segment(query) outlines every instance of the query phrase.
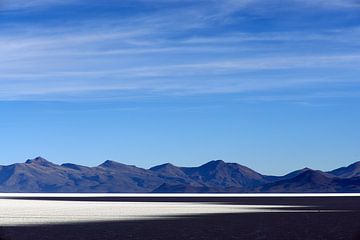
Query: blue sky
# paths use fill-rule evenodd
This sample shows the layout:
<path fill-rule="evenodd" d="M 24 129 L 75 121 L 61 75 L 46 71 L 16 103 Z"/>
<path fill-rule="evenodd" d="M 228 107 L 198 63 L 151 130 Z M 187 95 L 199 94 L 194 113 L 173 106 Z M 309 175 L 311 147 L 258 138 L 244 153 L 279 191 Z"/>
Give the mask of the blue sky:
<path fill-rule="evenodd" d="M 40 155 L 58 163 L 71 162 L 94 166 L 108 159 L 145 167 L 167 162 L 183 166 L 196 166 L 213 159 L 221 159 L 246 165 L 266 174 L 282 174 L 294 169 L 305 167 L 327 170 L 359 160 L 360 118 L 360 2 L 356 0 L 267 0 L 209 0 L 205 1 L 175 0 L 111 0 L 105 1 L 85 0 L 0 0 L 0 143 L 1 149 L 0 164 L 19 162 Z"/>

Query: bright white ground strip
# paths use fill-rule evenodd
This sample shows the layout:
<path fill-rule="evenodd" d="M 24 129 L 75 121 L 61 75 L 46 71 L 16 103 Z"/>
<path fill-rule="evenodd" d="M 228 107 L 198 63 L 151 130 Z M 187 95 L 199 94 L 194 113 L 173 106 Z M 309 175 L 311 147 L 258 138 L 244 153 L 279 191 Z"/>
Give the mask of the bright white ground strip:
<path fill-rule="evenodd" d="M 269 212 L 318 212 L 318 210 L 292 210 L 287 208 L 294 207 L 300 208 L 297 206 L 245 205 L 239 205 L 204 203 L 146 202 L 106 202 L 72 201 L 57 201 L 35 200 L 22 200 L 0 199 L 0 226 L 16 226 L 21 225 L 44 224 L 72 223 L 79 222 L 113 221 L 130 220 L 155 219 L 193 215 L 227 213 L 246 213 Z M 270 208 L 281 208 L 279 209 L 272 209 Z"/>
<path fill-rule="evenodd" d="M 141 197 L 139 198 L 148 197 L 150 198 L 155 197 L 216 197 L 225 197 L 223 198 L 232 197 L 360 197 L 360 193 L 239 193 L 202 193 L 198 194 L 194 193 L 164 193 L 166 194 L 158 193 L 129 193 L 131 194 L 123 193 L 0 193 L 0 198 L 11 198 L 18 197 L 16 198 L 49 197 L 76 197 L 80 198 L 82 197 L 86 198 L 93 197 Z"/>

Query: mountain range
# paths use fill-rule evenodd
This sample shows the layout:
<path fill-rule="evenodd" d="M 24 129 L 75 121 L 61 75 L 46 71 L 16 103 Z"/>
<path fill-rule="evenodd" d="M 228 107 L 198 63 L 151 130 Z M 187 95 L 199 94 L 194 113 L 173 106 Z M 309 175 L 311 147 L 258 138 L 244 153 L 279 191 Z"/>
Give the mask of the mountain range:
<path fill-rule="evenodd" d="M 24 163 L 18 163 L 6 166 L 0 166 L 0 192 L 28 192 L 91 193 L 248 193 L 267 192 L 276 193 L 331 192 L 360 192 L 360 162 L 326 172 L 306 168 L 292 172 L 283 176 L 273 176 L 263 175 L 245 166 L 235 163 L 227 163 L 221 160 L 214 160 L 198 167 L 178 167 L 168 163 L 147 169 L 108 160 L 96 167 L 91 167 L 67 163 L 61 165 L 55 164 L 41 157 L 28 160 Z"/>

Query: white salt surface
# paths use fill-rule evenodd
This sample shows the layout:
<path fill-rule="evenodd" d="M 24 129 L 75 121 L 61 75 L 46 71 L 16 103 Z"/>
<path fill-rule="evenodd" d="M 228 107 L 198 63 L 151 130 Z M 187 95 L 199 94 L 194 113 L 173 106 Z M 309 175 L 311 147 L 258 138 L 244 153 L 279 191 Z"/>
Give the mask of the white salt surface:
<path fill-rule="evenodd" d="M 287 208 L 296 206 L 244 205 L 240 205 L 213 203 L 194 203 L 172 202 L 130 202 L 70 201 L 26 200 L 0 199 L 0 226 L 12 226 L 38 224 L 49 224 L 68 223 L 85 222 L 108 221 L 134 220 L 153 219 L 206 214 L 231 213 L 282 212 L 295 212 L 304 211 L 308 212 L 308 210 L 292 210 Z"/>

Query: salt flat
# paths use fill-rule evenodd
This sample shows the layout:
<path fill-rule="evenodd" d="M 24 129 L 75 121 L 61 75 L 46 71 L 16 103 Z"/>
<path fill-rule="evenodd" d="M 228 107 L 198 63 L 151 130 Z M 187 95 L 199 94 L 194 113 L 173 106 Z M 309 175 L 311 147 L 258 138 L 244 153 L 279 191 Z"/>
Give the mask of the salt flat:
<path fill-rule="evenodd" d="M 157 219 L 164 218 L 172 218 L 182 216 L 209 214 L 244 213 L 275 212 L 281 212 L 310 211 L 308 210 L 295 210 L 289 209 L 299 206 L 271 205 L 238 205 L 215 203 L 208 203 L 204 202 L 198 203 L 174 202 L 138 202 L 84 201 L 31 200 L 23 199 L 0 199 L 0 226 L 11 226 L 35 224 L 77 223 L 82 222 L 110 221 L 133 220 Z"/>
<path fill-rule="evenodd" d="M 319 204 L 313 204 L 313 199 L 323 199 L 318 202 L 323 203 L 325 199 L 330 199 L 358 197 L 360 194 L 29 194 L 14 194 L 2 193 L 0 196 L 0 226 L 36 225 L 110 221 L 149 220 L 175 218 L 183 216 L 193 216 L 213 214 L 229 214 L 279 212 L 330 212 L 348 210 L 339 208 L 327 208 L 311 207 Z"/>
<path fill-rule="evenodd" d="M 152 240 L 214 239 L 219 240 L 225 239 L 284 240 L 324 239 L 329 240 L 360 240 L 360 196 L 352 194 L 288 194 L 284 195 L 276 194 L 267 195 L 247 194 L 161 194 L 54 194 L 0 194 L 0 240 L 26 240 L 30 239 L 63 240 L 105 240 L 109 239 Z"/>

